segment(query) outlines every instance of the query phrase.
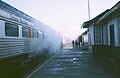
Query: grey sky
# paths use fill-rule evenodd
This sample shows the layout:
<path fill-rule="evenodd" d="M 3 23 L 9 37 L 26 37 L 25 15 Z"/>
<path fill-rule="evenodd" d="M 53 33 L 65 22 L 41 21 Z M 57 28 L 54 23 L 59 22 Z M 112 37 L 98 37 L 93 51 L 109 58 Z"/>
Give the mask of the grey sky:
<path fill-rule="evenodd" d="M 78 35 L 84 31 L 80 29 L 80 24 L 81 24 L 86 21 L 88 21 L 88 17 L 87 0 L 2 0 L 4 1 L 18 9 L 42 22 L 48 25 L 64 34 L 64 35 L 73 37 L 77 35 Z M 93 18 L 107 9 L 109 9 L 119 1 L 120 0 L 88 0 L 90 1 L 90 5 L 91 19 Z"/>

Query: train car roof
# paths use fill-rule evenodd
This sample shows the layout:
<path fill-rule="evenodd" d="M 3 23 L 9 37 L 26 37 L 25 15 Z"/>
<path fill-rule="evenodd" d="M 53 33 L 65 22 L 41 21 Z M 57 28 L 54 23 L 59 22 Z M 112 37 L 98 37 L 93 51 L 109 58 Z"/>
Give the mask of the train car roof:
<path fill-rule="evenodd" d="M 19 16 L 29 21 L 31 21 L 35 20 L 35 19 L 28 15 L 19 10 L 8 4 L 0 0 L 0 7 L 6 10 Z"/>

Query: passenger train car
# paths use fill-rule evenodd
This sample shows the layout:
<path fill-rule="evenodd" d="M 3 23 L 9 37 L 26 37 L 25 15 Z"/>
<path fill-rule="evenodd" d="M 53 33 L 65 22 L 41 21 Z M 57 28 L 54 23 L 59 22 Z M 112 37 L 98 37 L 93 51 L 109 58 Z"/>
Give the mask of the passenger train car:
<path fill-rule="evenodd" d="M 16 67 L 16 68 L 21 66 L 27 62 L 30 62 L 32 59 L 37 57 L 41 57 L 41 55 L 48 56 L 54 54 L 59 51 L 60 47 L 61 49 L 62 38 L 61 34 L 53 29 L 49 26 L 44 24 L 37 20 L 22 12 L 13 7 L 2 1 L 0 1 L 0 71 L 3 65 L 4 66 L 12 67 L 12 68 Z"/>

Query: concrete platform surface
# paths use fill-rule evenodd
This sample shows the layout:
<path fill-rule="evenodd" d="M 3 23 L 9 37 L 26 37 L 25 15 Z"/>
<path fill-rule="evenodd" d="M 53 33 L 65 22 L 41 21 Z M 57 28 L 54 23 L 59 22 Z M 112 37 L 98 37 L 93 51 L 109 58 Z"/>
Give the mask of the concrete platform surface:
<path fill-rule="evenodd" d="M 62 50 L 61 51 L 61 52 L 56 55 L 51 59 L 45 63 L 45 64 L 38 68 L 26 77 L 29 78 L 115 78 L 114 73 L 114 72 L 110 66 L 110 64 L 105 61 L 104 61 L 101 59 L 97 59 L 92 57 L 90 53 L 86 50 L 81 50 L 77 48 L 67 47 Z"/>

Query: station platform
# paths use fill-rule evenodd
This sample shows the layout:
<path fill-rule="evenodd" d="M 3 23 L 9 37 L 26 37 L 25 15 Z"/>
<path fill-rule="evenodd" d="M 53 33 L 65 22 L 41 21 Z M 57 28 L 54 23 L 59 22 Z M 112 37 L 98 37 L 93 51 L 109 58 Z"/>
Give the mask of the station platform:
<path fill-rule="evenodd" d="M 111 66 L 109 62 L 107 62 L 99 58 L 96 58 L 92 57 L 92 55 L 86 50 L 82 50 L 78 48 L 72 48 L 72 46 L 66 46 L 68 47 L 64 47 L 63 50 L 62 50 L 57 54 L 50 59 L 42 65 L 37 68 L 32 72 L 28 75 L 27 74 L 26 78 L 116 78 L 114 72 L 114 71 Z"/>

